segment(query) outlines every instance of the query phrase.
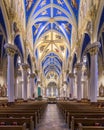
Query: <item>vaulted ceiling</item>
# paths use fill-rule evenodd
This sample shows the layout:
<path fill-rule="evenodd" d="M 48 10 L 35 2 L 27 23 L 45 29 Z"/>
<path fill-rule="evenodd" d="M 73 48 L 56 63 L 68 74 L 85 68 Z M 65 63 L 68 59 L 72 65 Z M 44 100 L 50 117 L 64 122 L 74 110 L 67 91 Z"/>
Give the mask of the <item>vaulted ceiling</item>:
<path fill-rule="evenodd" d="M 40 62 L 42 69 L 45 75 L 50 72 L 53 71 L 60 75 L 61 71 L 62 71 L 63 63 L 69 56 L 70 54 L 70 49 L 72 42 L 71 37 L 73 28 L 77 30 L 78 22 L 79 4 L 80 0 L 24 0 L 25 4 L 26 14 L 26 24 L 28 29 L 32 29 L 32 33 L 34 50 L 34 54 L 38 62 Z"/>

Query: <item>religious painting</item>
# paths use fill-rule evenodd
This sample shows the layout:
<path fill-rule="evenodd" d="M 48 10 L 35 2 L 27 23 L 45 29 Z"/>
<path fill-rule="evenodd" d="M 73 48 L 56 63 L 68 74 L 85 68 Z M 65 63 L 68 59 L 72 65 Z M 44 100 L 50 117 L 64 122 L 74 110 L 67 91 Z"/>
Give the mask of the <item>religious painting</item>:
<path fill-rule="evenodd" d="M 28 11 L 30 9 L 33 2 L 33 0 L 26 0 L 26 10 Z"/>
<path fill-rule="evenodd" d="M 44 40 L 47 40 L 49 36 L 47 34 L 44 38 Z"/>
<path fill-rule="evenodd" d="M 64 27 L 69 34 L 71 33 L 71 28 L 69 27 L 69 23 L 65 24 L 64 23 Z"/>
<path fill-rule="evenodd" d="M 65 49 L 63 45 L 60 46 L 61 51 L 65 51 L 63 50 Z"/>
<path fill-rule="evenodd" d="M 77 4 L 76 0 L 71 0 L 71 3 L 73 7 L 77 9 L 78 8 L 78 4 Z"/>
<path fill-rule="evenodd" d="M 63 13 L 59 10 L 58 9 L 56 15 L 61 15 Z"/>
<path fill-rule="evenodd" d="M 56 39 L 61 39 L 61 36 L 57 35 L 56 36 L 55 35 Z"/>
<path fill-rule="evenodd" d="M 45 4 L 46 6 L 46 0 L 43 0 L 40 5 L 42 8 Z"/>
<path fill-rule="evenodd" d="M 57 0 L 57 3 L 61 5 L 63 5 L 63 2 L 61 0 Z"/>
<path fill-rule="evenodd" d="M 42 45 L 40 48 L 40 52 L 42 52 L 44 50 L 45 46 L 46 45 Z"/>
<path fill-rule="evenodd" d="M 40 14 L 43 15 L 47 15 L 48 14 L 47 10 L 45 10 Z"/>

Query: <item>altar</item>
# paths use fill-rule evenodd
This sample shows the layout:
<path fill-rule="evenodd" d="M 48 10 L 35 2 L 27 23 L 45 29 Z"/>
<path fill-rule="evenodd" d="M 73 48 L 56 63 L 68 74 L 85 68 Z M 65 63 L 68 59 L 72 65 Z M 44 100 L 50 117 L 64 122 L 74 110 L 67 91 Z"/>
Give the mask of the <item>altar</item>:
<path fill-rule="evenodd" d="M 48 97 L 48 103 L 56 103 L 57 101 L 56 97 Z"/>

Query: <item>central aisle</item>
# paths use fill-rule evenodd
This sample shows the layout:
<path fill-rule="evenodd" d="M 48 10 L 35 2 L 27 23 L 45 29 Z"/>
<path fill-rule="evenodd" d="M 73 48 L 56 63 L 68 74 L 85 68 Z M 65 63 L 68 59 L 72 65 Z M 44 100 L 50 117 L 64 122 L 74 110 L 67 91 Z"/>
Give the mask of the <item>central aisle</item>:
<path fill-rule="evenodd" d="M 58 110 L 57 106 L 55 105 L 57 104 L 48 104 L 46 111 L 41 120 L 38 126 L 37 130 L 69 130 L 65 123 L 65 120 L 64 122 L 63 118 Z"/>

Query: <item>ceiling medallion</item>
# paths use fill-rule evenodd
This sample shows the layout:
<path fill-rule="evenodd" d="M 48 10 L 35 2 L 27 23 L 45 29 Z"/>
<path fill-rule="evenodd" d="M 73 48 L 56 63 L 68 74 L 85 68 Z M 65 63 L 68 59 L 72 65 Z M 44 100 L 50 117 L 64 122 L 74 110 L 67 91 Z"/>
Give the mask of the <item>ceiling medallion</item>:
<path fill-rule="evenodd" d="M 50 18 L 49 21 L 50 23 L 54 23 L 55 21 L 55 19 L 54 18 Z"/>

